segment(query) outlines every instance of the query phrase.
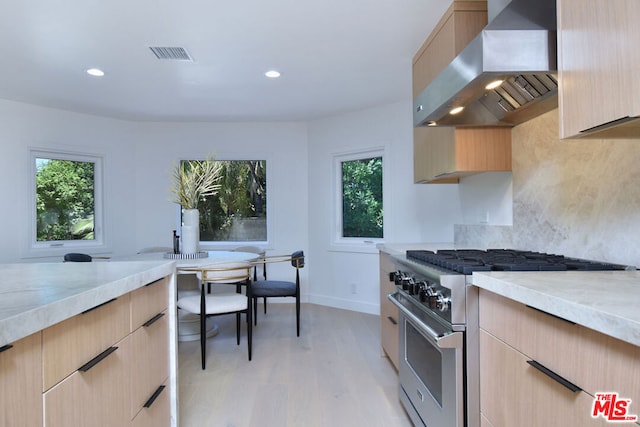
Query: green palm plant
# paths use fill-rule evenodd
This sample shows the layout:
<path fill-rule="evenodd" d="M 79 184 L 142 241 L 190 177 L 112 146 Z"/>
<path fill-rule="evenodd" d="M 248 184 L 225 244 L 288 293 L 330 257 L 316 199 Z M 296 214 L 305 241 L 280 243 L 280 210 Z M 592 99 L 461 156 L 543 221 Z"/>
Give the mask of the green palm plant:
<path fill-rule="evenodd" d="M 222 176 L 222 171 L 223 167 L 221 162 L 216 162 L 214 156 L 208 156 L 205 160 L 201 161 L 196 160 L 179 162 L 175 166 L 172 173 L 173 186 L 170 189 L 172 196 L 171 201 L 180 205 L 185 209 L 197 209 L 199 202 L 208 196 L 212 196 L 217 194 L 221 186 L 219 182 Z"/>

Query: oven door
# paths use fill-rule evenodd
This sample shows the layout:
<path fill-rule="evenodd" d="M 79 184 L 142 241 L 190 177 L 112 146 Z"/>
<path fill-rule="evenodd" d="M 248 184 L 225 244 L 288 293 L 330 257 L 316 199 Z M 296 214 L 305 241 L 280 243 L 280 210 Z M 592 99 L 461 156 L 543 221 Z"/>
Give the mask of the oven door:
<path fill-rule="evenodd" d="M 412 311 L 399 304 L 400 312 L 400 344 L 399 389 L 400 399 L 415 425 L 424 425 L 428 427 L 464 427 L 464 370 L 463 365 L 464 331 L 443 330 L 443 326 L 424 313 Z"/>

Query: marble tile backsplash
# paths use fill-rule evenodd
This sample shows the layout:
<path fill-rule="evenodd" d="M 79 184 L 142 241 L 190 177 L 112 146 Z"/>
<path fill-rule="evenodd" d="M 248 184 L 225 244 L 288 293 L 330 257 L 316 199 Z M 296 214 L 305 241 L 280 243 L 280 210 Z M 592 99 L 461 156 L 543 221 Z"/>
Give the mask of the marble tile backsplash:
<path fill-rule="evenodd" d="M 512 132 L 513 226 L 504 226 L 473 224 L 455 224 L 454 229 L 454 241 L 457 247 L 501 247 L 563 254 L 567 256 L 612 262 L 640 267 L 640 139 L 618 140 L 560 140 L 558 136 L 558 111 L 557 109 L 514 128 Z"/>
<path fill-rule="evenodd" d="M 558 110 L 554 110 L 514 128 L 512 136 L 513 174 L 513 248 L 560 253 L 564 255 L 640 266 L 640 139 L 628 140 L 558 140 Z"/>

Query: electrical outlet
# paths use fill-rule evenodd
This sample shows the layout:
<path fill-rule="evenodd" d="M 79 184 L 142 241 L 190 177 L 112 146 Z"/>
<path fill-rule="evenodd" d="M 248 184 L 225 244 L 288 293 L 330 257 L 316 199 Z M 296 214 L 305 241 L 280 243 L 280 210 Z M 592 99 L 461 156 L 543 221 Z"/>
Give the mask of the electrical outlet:
<path fill-rule="evenodd" d="M 357 284 L 355 283 L 351 283 L 351 293 L 353 294 L 357 294 Z"/>

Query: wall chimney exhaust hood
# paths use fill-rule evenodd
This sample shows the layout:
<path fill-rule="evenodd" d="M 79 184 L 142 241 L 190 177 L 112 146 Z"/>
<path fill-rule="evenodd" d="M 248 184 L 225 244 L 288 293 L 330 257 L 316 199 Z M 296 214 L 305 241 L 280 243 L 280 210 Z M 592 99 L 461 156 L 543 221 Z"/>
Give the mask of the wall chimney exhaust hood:
<path fill-rule="evenodd" d="M 414 100 L 414 126 L 515 126 L 557 107 L 556 0 L 512 0 Z M 492 89 L 485 88 L 493 82 L 501 82 Z"/>

